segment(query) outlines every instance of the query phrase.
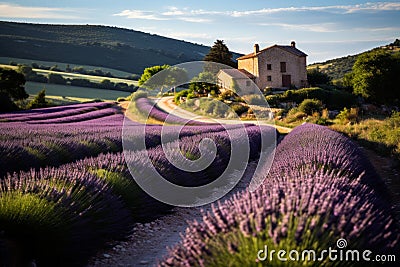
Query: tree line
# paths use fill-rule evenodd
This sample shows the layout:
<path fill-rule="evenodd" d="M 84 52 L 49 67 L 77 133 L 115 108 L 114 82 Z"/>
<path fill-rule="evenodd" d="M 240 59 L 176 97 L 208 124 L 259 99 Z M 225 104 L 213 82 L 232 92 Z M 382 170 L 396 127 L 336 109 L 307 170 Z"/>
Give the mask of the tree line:
<path fill-rule="evenodd" d="M 46 76 L 38 73 L 33 70 L 32 67 L 25 65 L 19 65 L 18 71 L 24 75 L 26 80 L 35 82 L 55 84 L 76 86 L 102 89 L 123 91 L 130 92 L 134 92 L 137 88 L 133 85 L 129 85 L 126 83 L 116 83 L 112 82 L 108 79 L 104 79 L 99 83 L 90 81 L 90 80 L 82 78 L 72 79 L 68 78 L 64 78 L 61 74 L 55 73 L 50 73 Z"/>
<path fill-rule="evenodd" d="M 378 104 L 395 105 L 399 106 L 400 102 L 400 52 L 392 53 L 381 49 L 377 49 L 362 54 L 358 56 L 350 72 L 344 75 L 340 82 L 332 83 L 330 77 L 325 73 L 321 72 L 318 68 L 308 71 L 308 81 L 311 86 L 316 86 L 329 84 L 333 85 L 337 88 L 350 92 L 355 95 L 360 97 L 369 103 Z"/>
<path fill-rule="evenodd" d="M 168 65 L 156 65 L 145 69 L 139 81 L 139 86 L 143 86 L 147 89 L 159 89 L 161 94 L 164 89 L 170 90 L 174 84 L 180 84 L 186 82 L 188 77 L 187 76 L 186 70 L 176 67 L 171 67 Z M 193 97 L 196 95 L 206 95 L 210 93 L 214 95 L 219 93 L 219 88 L 217 85 L 216 75 L 219 69 L 215 67 L 215 64 L 206 64 L 204 66 L 203 71 L 191 79 L 189 85 L 183 85 L 180 87 L 188 88 L 176 94 L 179 98 L 181 96 L 188 97 L 186 96 Z M 232 67 L 237 67 L 237 63 L 233 60 L 232 56 L 233 56 L 226 45 L 223 40 L 216 40 L 210 50 L 208 54 L 204 57 L 204 61 L 209 62 L 213 62 L 223 64 Z M 159 73 L 162 73 L 157 76 L 154 76 Z M 154 78 L 150 80 L 153 76 Z"/>

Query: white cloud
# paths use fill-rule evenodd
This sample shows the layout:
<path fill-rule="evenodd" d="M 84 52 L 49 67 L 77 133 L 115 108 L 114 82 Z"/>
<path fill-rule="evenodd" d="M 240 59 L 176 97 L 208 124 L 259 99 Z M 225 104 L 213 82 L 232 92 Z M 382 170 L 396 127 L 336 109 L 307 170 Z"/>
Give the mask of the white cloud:
<path fill-rule="evenodd" d="M 168 19 L 161 16 L 156 16 L 158 15 L 153 12 L 149 11 L 135 10 L 124 10 L 121 12 L 113 15 L 116 16 L 120 16 L 125 17 L 131 19 L 137 19 L 156 20 L 166 20 Z"/>
<path fill-rule="evenodd" d="M 300 42 L 303 44 L 343 44 L 360 43 L 379 42 L 385 42 L 392 41 L 396 38 L 394 37 L 386 37 L 382 38 L 375 38 L 353 39 L 333 40 L 306 40 Z"/>
<path fill-rule="evenodd" d="M 0 17 L 5 18 L 22 18 L 45 19 L 73 19 L 82 18 L 77 14 L 73 15 L 67 13 L 78 13 L 82 11 L 81 9 L 57 8 L 41 7 L 37 7 L 23 6 L 7 3 L 0 3 Z"/>
<path fill-rule="evenodd" d="M 240 17 L 256 15 L 266 15 L 275 13 L 286 12 L 293 12 L 316 11 L 322 11 L 336 13 L 348 13 L 363 12 L 394 11 L 400 11 L 400 3 L 396 2 L 378 2 L 376 3 L 369 3 L 353 5 L 345 5 L 323 6 L 313 6 L 276 8 L 265 8 L 257 10 L 240 11 L 236 11 L 228 12 L 230 16 L 235 17 Z"/>
<path fill-rule="evenodd" d="M 121 12 L 113 15 L 116 16 L 120 16 L 132 19 L 159 20 L 177 20 L 196 23 L 205 23 L 213 21 L 207 18 L 202 17 L 186 9 L 179 9 L 175 7 L 168 7 L 168 11 L 162 12 L 147 11 L 139 10 L 125 10 Z"/>
<path fill-rule="evenodd" d="M 173 38 L 186 38 L 190 39 L 193 38 L 198 39 L 211 40 L 215 39 L 215 37 L 210 35 L 206 33 L 199 33 L 181 32 L 170 32 L 172 33 L 168 33 L 167 35 Z"/>
<path fill-rule="evenodd" d="M 181 17 L 177 19 L 180 20 L 188 22 L 201 23 L 213 22 L 211 21 L 213 20 L 204 18 L 188 17 Z"/>
<path fill-rule="evenodd" d="M 224 16 L 236 18 L 267 15 L 276 13 L 289 12 L 306 12 L 310 11 L 336 13 L 337 14 L 343 14 L 361 12 L 397 11 L 400 10 L 400 2 L 382 2 L 372 3 L 368 2 L 363 4 L 351 5 L 310 6 L 296 7 L 270 8 L 264 8 L 256 10 L 232 11 L 219 11 L 198 9 L 196 10 L 191 10 L 187 8 L 169 7 L 163 12 L 136 10 L 125 10 L 113 16 L 121 16 L 134 19 L 161 20 L 177 20 L 200 23 L 211 22 L 215 16 Z M 322 32 L 328 32 L 332 30 L 328 27 L 324 26 L 314 27 L 309 31 Z M 306 30 L 308 25 L 300 25 L 296 29 Z M 295 27 L 291 25 L 282 25 L 281 26 L 286 28 Z"/>
<path fill-rule="evenodd" d="M 322 33 L 327 32 L 337 32 L 342 31 L 335 28 L 335 24 L 334 23 L 330 23 L 310 24 L 297 24 L 277 23 L 260 23 L 256 25 L 265 26 L 273 26 L 280 27 L 285 29 L 299 31 L 318 32 Z"/>
<path fill-rule="evenodd" d="M 368 11 L 372 12 L 379 11 L 399 11 L 400 9 L 400 3 L 398 2 L 378 2 L 376 3 L 370 3 L 362 4 L 351 6 L 347 6 L 347 8 L 344 7 L 343 9 L 347 10 L 347 13 L 352 13 L 362 11 Z"/>
<path fill-rule="evenodd" d="M 371 28 L 369 27 L 365 28 L 359 27 L 361 28 L 356 28 L 352 29 L 353 31 L 364 32 L 382 32 L 391 31 L 395 32 L 395 31 L 399 32 L 400 31 L 400 27 L 383 27 Z"/>
<path fill-rule="evenodd" d="M 176 7 L 168 7 L 168 9 L 169 11 L 161 13 L 163 14 L 161 15 L 170 16 L 177 16 L 184 15 L 185 13 L 185 12 Z"/>

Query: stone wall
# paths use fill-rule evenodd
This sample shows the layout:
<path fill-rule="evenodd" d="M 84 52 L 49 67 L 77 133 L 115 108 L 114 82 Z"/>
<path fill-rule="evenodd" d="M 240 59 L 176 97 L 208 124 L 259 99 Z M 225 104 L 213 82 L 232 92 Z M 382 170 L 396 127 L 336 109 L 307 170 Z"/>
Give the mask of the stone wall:
<path fill-rule="evenodd" d="M 305 87 L 307 84 L 306 57 L 299 57 L 278 47 L 271 47 L 271 48 L 263 51 L 256 57 L 240 60 L 239 59 L 238 66 L 239 69 L 244 69 L 256 76 L 256 83 L 261 90 L 267 87 L 278 88 L 283 88 L 282 79 L 282 75 L 291 75 L 291 84 L 296 86 L 298 88 Z M 282 62 L 286 62 L 286 72 L 281 72 L 280 63 Z M 271 64 L 271 70 L 267 70 L 267 64 Z M 268 81 L 268 76 L 271 76 L 271 81 Z"/>

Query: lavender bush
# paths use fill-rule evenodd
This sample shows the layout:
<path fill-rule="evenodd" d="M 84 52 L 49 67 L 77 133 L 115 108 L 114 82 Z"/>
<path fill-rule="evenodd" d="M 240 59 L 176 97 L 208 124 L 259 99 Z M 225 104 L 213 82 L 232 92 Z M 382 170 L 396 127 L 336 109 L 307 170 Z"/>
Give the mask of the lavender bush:
<path fill-rule="evenodd" d="M 337 161 L 341 162 L 348 152 L 355 148 L 345 139 L 340 139 L 348 145 L 341 145 L 339 136 L 327 129 L 311 125 L 304 125 L 297 128 L 284 139 L 278 147 L 272 171 L 259 189 L 252 193 L 244 192 L 235 195 L 231 199 L 213 206 L 211 212 L 205 213 L 201 222 L 193 221 L 187 229 L 181 240 L 158 265 L 163 266 L 263 266 L 268 263 L 277 266 L 354 266 L 358 262 L 329 261 L 329 257 L 321 261 L 279 261 L 276 256 L 271 260 L 260 262 L 257 257 L 257 252 L 267 244 L 269 251 L 282 249 L 302 251 L 306 249 L 313 249 L 318 253 L 329 247 L 336 248 L 336 239 L 345 238 L 349 244 L 348 249 L 370 250 L 377 254 L 397 254 L 399 246 L 399 228 L 388 202 L 371 186 L 375 184 L 371 179 L 379 179 L 368 166 L 358 166 L 365 161 L 359 157 L 341 168 Z M 321 149 L 331 141 L 338 146 L 329 147 L 329 155 L 312 149 Z M 356 148 L 352 156 L 361 153 Z M 350 150 L 345 149 L 350 145 Z"/>
<path fill-rule="evenodd" d="M 24 265 L 29 261 L 35 259 L 39 265 L 47 266 L 76 264 L 110 238 L 122 238 L 128 234 L 132 220 L 129 211 L 118 196 L 114 194 L 110 185 L 88 172 L 79 171 L 74 165 L 65 165 L 58 168 L 47 168 L 37 171 L 23 172 L 5 177 L 0 183 L 0 219 L 1 243 L 6 243 L 1 254 L 8 255 L 0 261 L 1 265 Z"/>
<path fill-rule="evenodd" d="M 149 114 L 149 116 L 161 122 L 164 122 L 172 124 L 177 124 L 198 125 L 207 125 L 211 123 L 208 123 L 196 121 L 189 121 L 175 115 L 170 115 L 164 111 L 155 106 L 153 102 L 151 102 L 151 100 L 147 98 L 138 98 L 135 103 L 137 109 L 145 114 Z"/>
<path fill-rule="evenodd" d="M 247 125 L 240 131 L 240 125 L 202 125 L 168 126 L 143 125 L 133 122 L 128 125 L 130 137 L 129 142 L 133 144 L 144 137 L 146 145 L 142 150 L 134 150 L 123 156 L 121 135 L 124 118 L 122 114 L 110 104 L 89 104 L 43 109 L 0 115 L 0 175 L 0 252 L 1 257 L 0 265 L 24 265 L 34 258 L 40 266 L 84 264 L 85 257 L 108 241 L 125 237 L 129 232 L 131 223 L 135 221 L 145 221 L 168 212 L 170 207 L 155 200 L 142 191 L 132 178 L 126 164 L 126 160 L 135 161 L 139 164 L 138 169 L 142 168 L 140 155 L 148 154 L 159 172 L 165 177 L 175 182 L 190 186 L 201 184 L 216 179 L 230 159 L 230 149 L 232 142 L 244 144 L 246 133 L 250 141 L 250 159 L 256 159 L 260 149 L 261 137 L 275 137 L 276 132 L 275 128 Z M 197 173 L 185 172 L 178 169 L 167 160 L 161 143 L 161 134 L 163 130 L 165 146 L 177 144 L 178 149 L 173 151 L 174 155 L 182 155 L 192 160 L 201 156 L 197 145 L 205 138 L 209 138 L 216 144 L 217 150 L 216 158 L 208 168 Z M 179 130 L 178 140 L 174 138 Z M 231 136 L 227 136 L 230 129 Z M 139 178 L 146 179 L 146 175 Z"/>

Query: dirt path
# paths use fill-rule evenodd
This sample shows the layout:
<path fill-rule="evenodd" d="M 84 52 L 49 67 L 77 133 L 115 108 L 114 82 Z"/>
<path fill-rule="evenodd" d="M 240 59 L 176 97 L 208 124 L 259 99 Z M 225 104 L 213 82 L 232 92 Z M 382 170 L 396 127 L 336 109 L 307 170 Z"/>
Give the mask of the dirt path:
<path fill-rule="evenodd" d="M 368 158 L 381 178 L 382 178 L 387 186 L 392 198 L 393 202 L 394 209 L 398 219 L 400 222 L 400 163 L 395 160 L 394 158 L 386 157 L 381 156 L 372 150 L 364 147 L 360 147 Z"/>
<path fill-rule="evenodd" d="M 191 119 L 195 118 L 200 121 L 207 122 L 213 122 L 217 121 L 223 124 L 238 124 L 245 123 L 260 124 L 269 125 L 277 128 L 279 132 L 283 133 L 287 133 L 291 131 L 291 128 L 284 127 L 276 125 L 268 124 L 260 120 L 239 120 L 217 119 L 212 119 L 202 116 L 197 115 L 189 111 L 183 109 L 176 105 L 173 101 L 173 97 L 164 97 L 158 99 L 157 104 L 158 107 L 168 113 L 173 113 L 178 116 L 187 119 Z"/>
<path fill-rule="evenodd" d="M 160 259 L 168 252 L 167 247 L 171 247 L 180 241 L 180 235 L 185 232 L 188 225 L 188 221 L 198 220 L 202 220 L 202 210 L 206 211 L 211 209 L 211 204 L 200 207 L 188 208 L 174 208 L 171 214 L 164 216 L 149 223 L 142 224 L 138 223 L 134 225 L 133 232 L 127 241 L 115 243 L 110 250 L 99 252 L 89 263 L 88 267 L 123 266 L 155 266 Z M 256 167 L 256 163 L 252 162 L 248 167 L 242 178 L 238 184 L 234 189 L 221 199 L 222 201 L 230 197 L 236 192 L 244 190 L 249 182 Z M 237 176 L 237 173 L 232 174 Z"/>

